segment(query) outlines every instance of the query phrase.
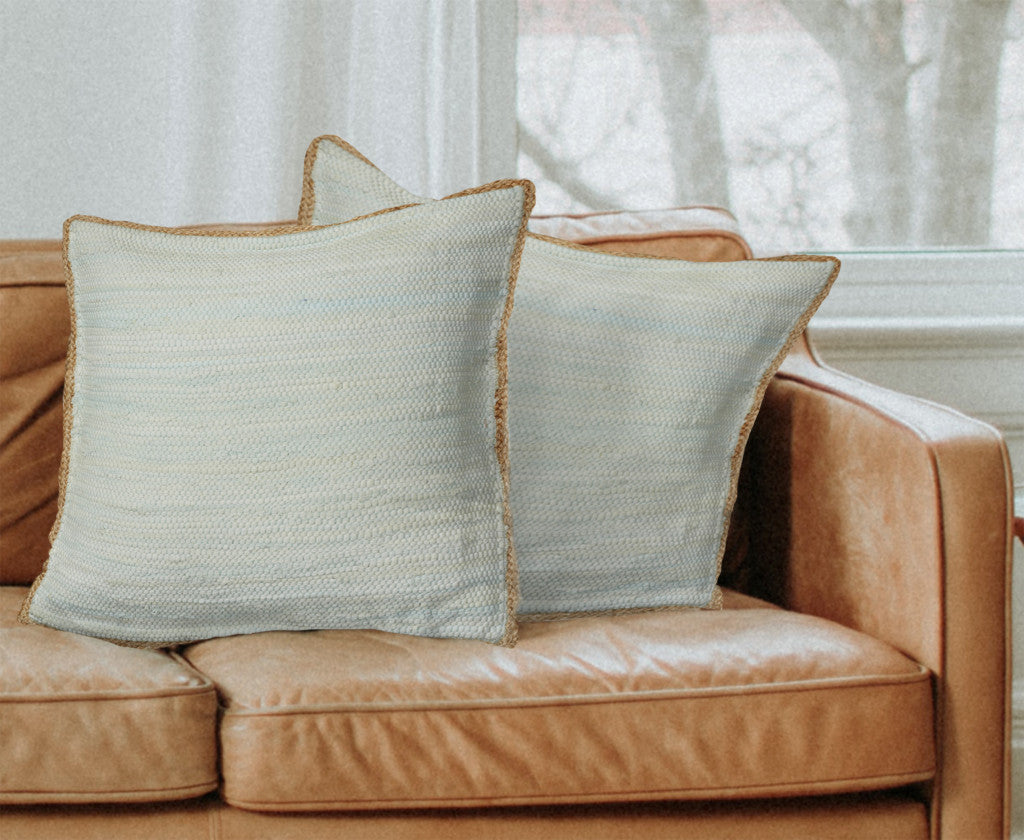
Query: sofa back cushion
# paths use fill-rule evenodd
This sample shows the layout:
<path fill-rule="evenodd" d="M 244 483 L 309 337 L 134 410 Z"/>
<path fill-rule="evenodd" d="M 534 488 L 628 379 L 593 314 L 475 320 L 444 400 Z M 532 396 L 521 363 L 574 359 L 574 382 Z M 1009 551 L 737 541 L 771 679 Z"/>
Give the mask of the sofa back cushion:
<path fill-rule="evenodd" d="M 221 795 L 231 806 L 266 811 L 319 811 L 456 807 L 796 795 L 890 787 L 932 777 L 935 759 L 930 673 L 885 643 L 828 621 L 771 607 L 764 602 L 726 590 L 721 612 L 664 611 L 523 624 L 516 649 L 362 631 L 260 634 L 211 640 L 188 647 L 182 655 L 221 690 Z M 648 836 L 624 830 L 619 836 Z"/>
<path fill-rule="evenodd" d="M 39 572 L 50 548 L 47 536 L 56 515 L 58 487 L 57 479 L 62 447 L 62 397 L 64 381 L 64 361 L 68 342 L 69 320 L 60 240 L 0 242 L 0 583 L 29 583 Z"/>
<path fill-rule="evenodd" d="M 583 244 L 596 250 L 619 253 L 673 258 L 704 262 L 721 262 L 751 259 L 753 255 L 749 245 L 739 232 L 737 220 L 726 210 L 714 207 L 695 206 L 660 210 L 600 212 L 581 214 L 551 215 L 536 215 L 531 218 L 529 228 L 534 233 Z"/>

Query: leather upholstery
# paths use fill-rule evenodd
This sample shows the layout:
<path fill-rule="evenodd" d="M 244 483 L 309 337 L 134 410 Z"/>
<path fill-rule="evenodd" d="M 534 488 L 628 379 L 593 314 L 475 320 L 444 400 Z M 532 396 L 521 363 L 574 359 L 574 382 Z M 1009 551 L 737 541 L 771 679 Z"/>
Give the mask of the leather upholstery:
<path fill-rule="evenodd" d="M 809 356 L 790 357 L 769 389 L 749 444 L 744 467 L 753 499 L 746 577 L 755 592 L 799 612 L 820 615 L 889 642 L 936 673 L 939 770 L 933 802 L 933 830 L 945 837 L 1001 837 L 1009 831 L 1009 669 L 1011 473 L 1004 441 L 994 429 L 950 409 L 876 387 L 821 366 Z"/>
<path fill-rule="evenodd" d="M 211 640 L 186 648 L 184 656 L 218 685 L 224 707 L 221 729 L 222 793 L 228 803 L 251 809 L 294 810 L 428 807 L 676 798 L 723 798 L 871 789 L 928 779 L 934 768 L 930 675 L 887 645 L 832 623 L 784 611 L 730 591 L 723 611 L 662 611 L 523 624 L 515 650 L 478 643 L 428 639 L 373 632 L 270 633 Z"/>
<path fill-rule="evenodd" d="M 50 806 L 5 805 L 0 811 L 0 836 L 6 838 L 68 837 L 225 838 L 353 837 L 520 836 L 923 837 L 927 818 L 933 838 L 1000 837 L 1008 832 L 1008 608 L 1009 472 L 1004 445 L 989 428 L 945 409 L 877 388 L 821 367 L 802 341 L 769 390 L 745 457 L 731 570 L 737 585 L 801 612 L 819 615 L 889 643 L 936 672 L 937 780 L 898 792 L 799 799 L 425 811 L 270 814 L 232 809 L 215 797 L 160 805 Z M 29 582 L 45 558 L 55 505 L 63 360 L 68 327 L 59 242 L 0 242 L 0 582 Z M 135 696 L 116 707 L 111 698 L 73 694 L 49 706 L 68 711 L 65 717 L 46 712 L 48 726 L 7 726 L 20 702 L 0 702 L 0 791 L 17 778 L 68 788 L 61 766 L 35 767 L 21 756 L 71 751 L 71 775 L 97 771 L 148 785 L 213 784 L 213 753 L 199 758 L 152 716 L 116 717 L 116 711 L 167 699 Z M 48 673 L 72 687 L 83 675 L 76 637 L 40 628 L 0 627 L 0 674 L 6 674 L 12 651 L 22 651 L 21 674 Z M 761 707 L 728 730 L 736 755 L 760 757 L 762 752 L 741 750 L 738 741 L 772 747 L 772 734 L 753 742 L 748 723 L 761 717 Z M 213 744 L 213 690 L 195 686 L 189 709 L 205 697 L 207 722 L 185 741 Z M 57 634 L 36 649 L 10 643 L 14 629 Z M 2 587 L 0 593 L 13 602 L 5 612 L 8 626 L 24 589 Z M 135 680 L 137 669 L 111 665 L 100 656 L 101 670 Z M 125 747 L 125 730 L 144 745 L 135 764 Z M 167 781 L 184 756 L 186 781 Z M 112 802 L 128 801 L 135 794 L 107 791 Z M 685 248 L 687 239 L 666 237 L 660 243 Z M 374 757 L 373 743 L 360 743 L 366 756 Z M 854 735 L 840 747 L 859 746 Z M 278 773 L 289 767 L 283 752 Z M 656 736 L 645 742 L 663 749 Z"/>
<path fill-rule="evenodd" d="M 216 695 L 209 681 L 177 657 L 161 652 L 123 647 L 101 640 L 42 627 L 17 624 L 16 615 L 27 592 L 25 587 L 4 586 L 0 588 L 0 803 L 60 802 L 65 803 L 155 801 L 198 796 L 216 787 Z"/>
<path fill-rule="evenodd" d="M 13 806 L 0 810 L 0 836 L 6 840 L 225 840 L 218 830 L 217 802 L 212 796 L 204 799 L 154 804 L 50 806 Z M 261 836 L 252 833 L 251 840 Z M 269 840 L 274 840 L 267 835 L 261 835 Z"/>
<path fill-rule="evenodd" d="M 394 840 L 520 840 L 555 836 L 561 840 L 620 840 L 631 837 L 646 840 L 678 840 L 683 837 L 704 840 L 793 840 L 799 838 L 818 840 L 926 840 L 928 833 L 926 808 L 920 800 L 908 791 L 825 797 L 734 802 L 664 803 L 397 812 L 384 811 L 306 814 L 259 813 L 231 808 L 212 798 L 197 801 L 116 809 L 99 806 L 78 809 L 16 808 L 0 813 L 0 837 L 12 840 L 107 840 L 127 838 L 150 840 Z"/>
<path fill-rule="evenodd" d="M 62 442 L 62 397 L 69 324 L 60 241 L 37 243 L 6 243 L 0 246 L 0 434 L 0 583 L 30 583 L 42 567 L 49 549 L 48 534 L 56 514 L 58 472 Z"/>

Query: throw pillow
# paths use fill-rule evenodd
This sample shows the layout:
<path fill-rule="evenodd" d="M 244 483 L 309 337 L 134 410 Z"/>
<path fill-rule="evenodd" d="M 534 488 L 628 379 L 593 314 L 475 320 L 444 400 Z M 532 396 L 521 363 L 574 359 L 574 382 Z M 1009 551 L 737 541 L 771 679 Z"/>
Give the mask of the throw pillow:
<path fill-rule="evenodd" d="M 508 505 L 505 335 L 533 188 L 528 181 L 498 182 L 434 204 L 398 209 L 325 227 L 294 226 L 259 233 L 171 230 L 77 216 L 65 224 L 65 259 L 72 316 L 58 513 L 49 560 L 23 607 L 22 620 L 142 646 L 160 646 L 212 637 L 275 630 L 362 628 L 513 644 L 515 637 L 516 573 Z"/>
<path fill-rule="evenodd" d="M 524 248 L 509 339 L 509 422 L 512 493 L 523 617 L 546 617 L 598 611 L 718 606 L 717 584 L 744 447 L 769 380 L 834 281 L 840 263 L 832 257 L 804 256 L 716 263 L 611 254 L 531 234 Z M 319 224 L 343 218 L 356 206 L 365 212 L 377 203 L 426 201 L 398 187 L 341 139 L 321 136 L 308 148 L 300 219 Z"/>

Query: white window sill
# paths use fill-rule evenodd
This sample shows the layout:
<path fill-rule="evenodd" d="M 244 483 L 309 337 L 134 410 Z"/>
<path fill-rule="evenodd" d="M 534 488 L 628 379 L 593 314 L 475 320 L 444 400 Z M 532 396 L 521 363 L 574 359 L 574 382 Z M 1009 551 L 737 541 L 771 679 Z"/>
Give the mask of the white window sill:
<path fill-rule="evenodd" d="M 856 324 L 883 324 L 920 333 L 924 328 L 933 328 L 948 333 L 963 326 L 987 331 L 992 338 L 1012 332 L 1019 336 L 1024 323 L 1024 251 L 998 251 L 852 252 L 834 254 L 843 261 L 840 276 L 812 324 L 825 329 L 851 329 Z"/>

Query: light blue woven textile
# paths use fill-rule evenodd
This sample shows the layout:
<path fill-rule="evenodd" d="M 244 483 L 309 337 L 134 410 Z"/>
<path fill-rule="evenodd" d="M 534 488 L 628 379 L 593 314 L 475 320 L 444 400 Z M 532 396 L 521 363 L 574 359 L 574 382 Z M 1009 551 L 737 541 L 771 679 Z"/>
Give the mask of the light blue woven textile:
<path fill-rule="evenodd" d="M 515 582 L 507 510 L 500 346 L 533 186 L 526 181 L 324 228 L 262 235 L 191 235 L 83 218 L 69 221 L 65 242 L 72 275 L 74 347 L 69 359 L 70 430 L 66 435 L 66 479 L 52 552 L 27 609 L 29 619 L 59 628 L 132 643 L 159 644 L 278 629 L 368 628 L 431 636 L 513 642 Z"/>
<path fill-rule="evenodd" d="M 767 382 L 791 342 L 824 297 L 839 268 L 835 258 L 807 257 L 716 263 L 612 255 L 540 238 L 526 239 L 509 333 L 509 418 L 512 512 L 515 523 L 522 615 L 541 615 L 681 606 L 713 607 L 742 449 Z M 342 140 L 319 137 L 308 154 L 302 214 L 317 223 L 333 221 L 358 208 L 427 201 L 397 186 Z"/>

